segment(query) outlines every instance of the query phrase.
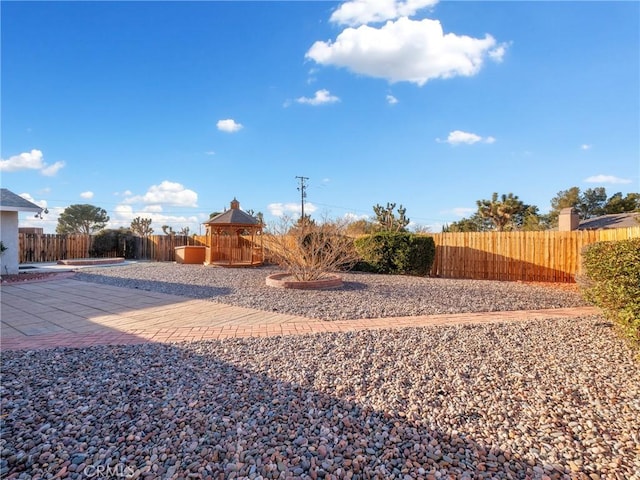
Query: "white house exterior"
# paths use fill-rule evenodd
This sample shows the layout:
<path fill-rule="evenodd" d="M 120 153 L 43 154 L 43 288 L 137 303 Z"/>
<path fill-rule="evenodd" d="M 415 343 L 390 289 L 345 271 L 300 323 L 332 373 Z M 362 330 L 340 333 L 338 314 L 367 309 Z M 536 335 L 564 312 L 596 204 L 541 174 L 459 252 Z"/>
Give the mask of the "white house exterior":
<path fill-rule="evenodd" d="M 19 230 L 18 223 L 19 211 L 32 212 L 39 215 L 44 209 L 35 204 L 2 187 L 0 197 L 0 239 L 6 250 L 0 254 L 0 274 L 3 275 L 19 273 L 19 239 L 18 234 Z"/>

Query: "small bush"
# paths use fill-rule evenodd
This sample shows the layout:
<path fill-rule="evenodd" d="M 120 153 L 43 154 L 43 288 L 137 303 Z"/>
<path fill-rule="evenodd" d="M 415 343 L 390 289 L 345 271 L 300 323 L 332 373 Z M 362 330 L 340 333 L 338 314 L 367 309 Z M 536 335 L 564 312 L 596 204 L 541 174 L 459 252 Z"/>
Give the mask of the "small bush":
<path fill-rule="evenodd" d="M 279 225 L 272 226 L 264 236 L 265 246 L 268 252 L 268 256 L 293 276 L 297 281 L 312 281 L 324 278 L 334 272 L 348 270 L 356 262 L 358 258 L 353 239 L 343 234 L 344 228 L 343 223 L 326 221 L 320 224 L 310 223 L 303 228 L 292 228 L 290 219 L 284 218 Z"/>
<path fill-rule="evenodd" d="M 409 262 L 412 267 L 410 274 L 425 276 L 429 274 L 433 265 L 435 259 L 436 249 L 435 243 L 433 237 L 421 235 L 412 234 L 409 239 L 410 247 L 410 255 Z"/>
<path fill-rule="evenodd" d="M 393 274 L 428 275 L 435 257 L 435 244 L 433 238 L 402 232 L 381 232 L 357 239 L 355 243 L 357 251 L 361 259 L 355 268 L 359 270 L 377 273 Z"/>
<path fill-rule="evenodd" d="M 134 258 L 135 237 L 129 231 L 123 230 L 106 229 L 94 236 L 91 249 L 89 253 L 94 257 L 104 258 L 105 257 L 119 257 Z"/>
<path fill-rule="evenodd" d="M 621 241 L 600 242 L 589 245 L 583 250 L 583 274 L 579 280 L 584 298 L 591 303 L 603 309 L 605 315 L 619 325 L 624 335 L 640 345 L 640 238 Z"/>

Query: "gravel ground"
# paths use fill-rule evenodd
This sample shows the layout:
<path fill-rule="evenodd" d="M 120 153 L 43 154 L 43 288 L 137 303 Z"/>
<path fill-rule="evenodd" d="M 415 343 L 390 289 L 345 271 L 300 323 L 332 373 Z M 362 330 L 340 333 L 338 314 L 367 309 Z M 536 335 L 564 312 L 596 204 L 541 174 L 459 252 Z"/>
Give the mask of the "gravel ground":
<path fill-rule="evenodd" d="M 634 354 L 600 318 L 545 320 L 465 326 L 434 327 L 201 342 L 186 344 L 152 344 L 2 353 L 2 423 L 0 477 L 9 478 L 281 479 L 436 479 L 506 478 L 529 479 L 640 479 L 640 372 Z"/>
<path fill-rule="evenodd" d="M 329 320 L 353 319 L 487 311 L 522 310 L 582 306 L 586 304 L 576 289 L 538 284 L 476 280 L 459 280 L 355 273 L 343 273 L 344 286 L 336 290 L 306 291 L 273 288 L 265 285 L 266 276 L 279 271 L 276 267 L 244 268 L 229 269 L 198 265 L 167 263 L 138 263 L 124 266 L 80 270 L 75 277 L 81 280 L 179 295 L 263 310 Z"/>

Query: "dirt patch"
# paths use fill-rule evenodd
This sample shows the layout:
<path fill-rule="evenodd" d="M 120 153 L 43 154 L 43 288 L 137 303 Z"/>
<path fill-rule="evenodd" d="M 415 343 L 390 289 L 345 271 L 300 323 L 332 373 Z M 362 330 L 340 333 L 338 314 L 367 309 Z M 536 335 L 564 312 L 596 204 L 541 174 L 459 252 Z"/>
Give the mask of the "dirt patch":
<path fill-rule="evenodd" d="M 2 285 L 9 284 L 22 283 L 52 280 L 62 278 L 67 278 L 75 274 L 75 272 L 28 272 L 19 274 L 1 275 L 0 277 Z"/>

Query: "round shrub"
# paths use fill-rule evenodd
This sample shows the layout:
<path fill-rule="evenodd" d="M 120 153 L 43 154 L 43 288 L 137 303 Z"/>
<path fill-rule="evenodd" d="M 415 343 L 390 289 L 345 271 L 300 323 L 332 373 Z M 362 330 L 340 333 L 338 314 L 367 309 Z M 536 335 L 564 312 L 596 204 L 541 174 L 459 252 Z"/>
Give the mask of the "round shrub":
<path fill-rule="evenodd" d="M 356 240 L 355 245 L 361 261 L 354 267 L 358 270 L 377 273 L 394 274 L 428 275 L 435 257 L 435 244 L 432 237 L 423 236 L 402 232 L 379 232 Z"/>
<path fill-rule="evenodd" d="M 585 299 L 591 303 L 603 309 L 605 315 L 619 325 L 625 336 L 640 344 L 640 237 L 631 240 L 599 242 L 586 246 L 583 252 L 583 274 L 579 281 Z"/>
<path fill-rule="evenodd" d="M 93 236 L 92 245 L 89 254 L 95 257 L 117 257 L 134 258 L 136 239 L 129 231 L 125 230 L 106 229 Z"/>

